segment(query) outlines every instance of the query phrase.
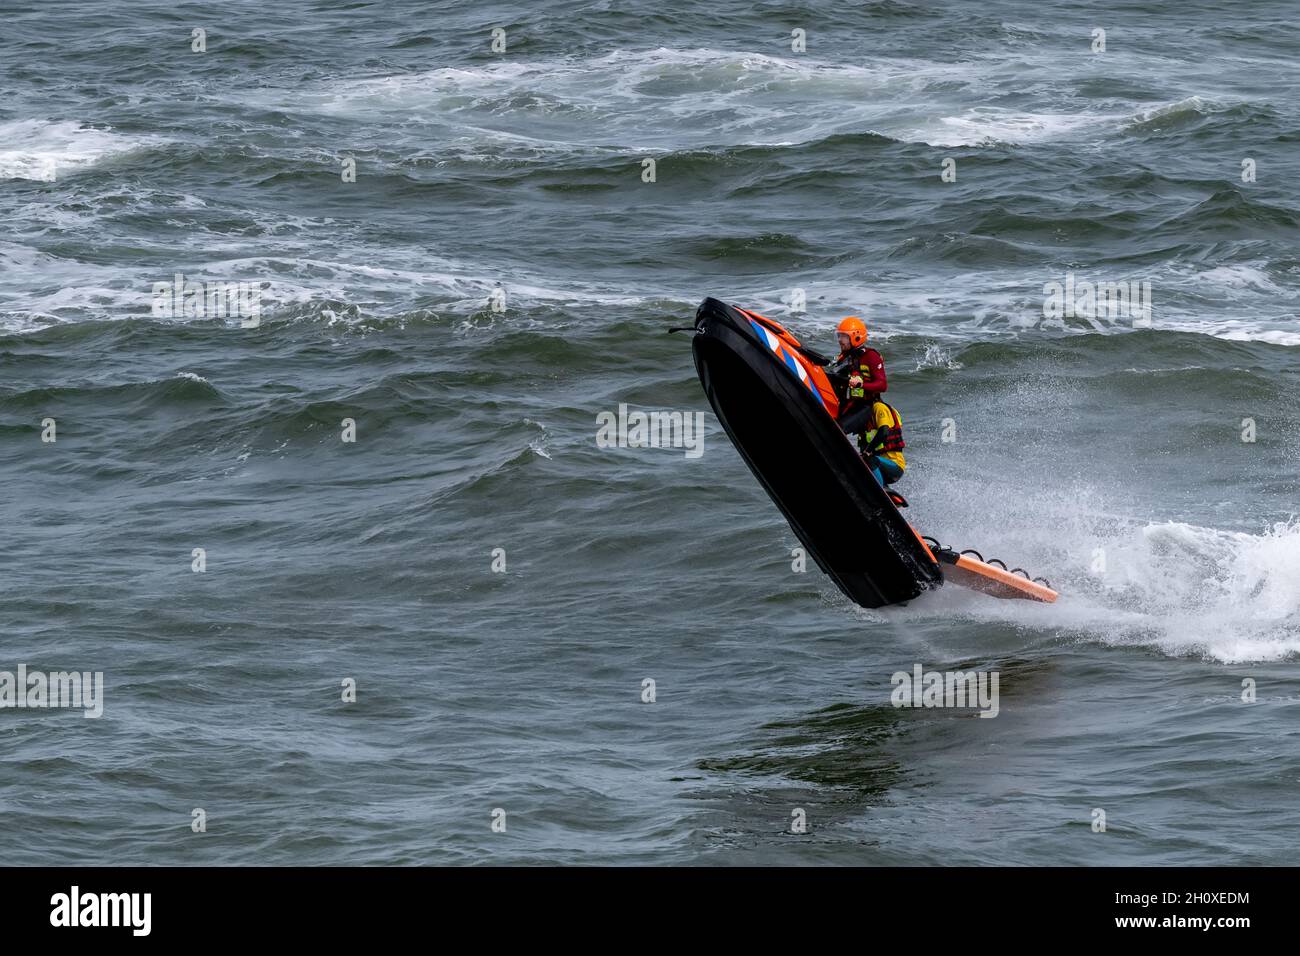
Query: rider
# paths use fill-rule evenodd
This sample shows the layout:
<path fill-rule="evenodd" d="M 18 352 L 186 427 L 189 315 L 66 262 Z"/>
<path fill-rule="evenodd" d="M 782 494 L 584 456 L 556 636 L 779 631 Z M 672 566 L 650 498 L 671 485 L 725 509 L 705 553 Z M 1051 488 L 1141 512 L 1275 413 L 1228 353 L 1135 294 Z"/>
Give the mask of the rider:
<path fill-rule="evenodd" d="M 859 448 L 864 461 L 882 486 L 891 485 L 902 477 L 906 468 L 906 462 L 901 450 L 905 447 L 902 433 L 900 416 L 892 406 L 877 398 L 872 404 L 873 427 L 863 432 L 859 439 Z"/>
<path fill-rule="evenodd" d="M 904 446 L 900 417 L 893 407 L 882 401 L 880 395 L 888 386 L 883 360 L 877 351 L 866 346 L 868 334 L 865 324 L 855 315 L 842 320 L 836 329 L 841 352 L 828 371 L 832 381 L 842 385 L 843 398 L 840 407 L 839 422 L 846 434 L 859 434 L 859 448 L 867 465 L 882 486 L 898 481 L 904 473 L 906 463 L 901 451 Z"/>
<path fill-rule="evenodd" d="M 846 404 L 841 406 L 841 421 L 850 411 L 867 406 L 887 390 L 888 385 L 883 360 L 877 351 L 866 346 L 868 335 L 866 326 L 861 319 L 855 316 L 849 316 L 842 320 L 837 327 L 837 336 L 841 352 L 831 368 L 832 374 L 846 379 Z"/>

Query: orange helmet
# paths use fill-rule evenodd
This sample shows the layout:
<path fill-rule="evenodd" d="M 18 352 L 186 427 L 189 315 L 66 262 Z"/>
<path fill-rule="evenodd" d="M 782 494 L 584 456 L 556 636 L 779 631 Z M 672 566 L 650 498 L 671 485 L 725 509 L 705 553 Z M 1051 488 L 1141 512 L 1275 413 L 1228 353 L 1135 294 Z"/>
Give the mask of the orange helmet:
<path fill-rule="evenodd" d="M 846 334 L 849 338 L 851 348 L 857 348 L 864 344 L 868 337 L 867 329 L 862 320 L 854 316 L 850 316 L 843 319 L 837 327 L 837 334 Z"/>

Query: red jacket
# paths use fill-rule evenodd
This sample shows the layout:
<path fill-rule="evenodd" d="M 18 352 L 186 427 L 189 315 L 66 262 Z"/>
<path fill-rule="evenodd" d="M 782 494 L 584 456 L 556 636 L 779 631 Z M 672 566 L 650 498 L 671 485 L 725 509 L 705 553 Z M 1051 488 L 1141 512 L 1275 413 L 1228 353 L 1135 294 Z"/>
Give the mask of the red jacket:
<path fill-rule="evenodd" d="M 864 378 L 864 388 L 868 394 L 868 399 L 873 392 L 876 396 L 886 391 L 888 387 L 886 373 L 882 358 L 876 350 L 869 348 L 861 348 L 856 364 L 856 371 Z M 842 361 L 849 353 L 841 353 L 837 361 Z"/>

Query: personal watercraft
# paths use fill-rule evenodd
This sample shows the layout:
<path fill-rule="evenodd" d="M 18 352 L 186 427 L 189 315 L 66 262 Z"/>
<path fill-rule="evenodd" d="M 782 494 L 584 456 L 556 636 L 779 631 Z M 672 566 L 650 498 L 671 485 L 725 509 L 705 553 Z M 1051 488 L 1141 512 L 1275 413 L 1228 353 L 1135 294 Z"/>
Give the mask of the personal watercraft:
<path fill-rule="evenodd" d="M 1031 579 L 1021 568 L 1010 569 L 973 551 L 955 551 L 919 534 L 898 509 L 907 502 L 875 481 L 850 437 L 838 423 L 839 397 L 825 367 L 830 361 L 802 344 L 777 322 L 751 311 L 707 297 L 696 312 L 692 349 L 697 373 L 711 406 L 743 459 L 788 521 L 806 551 L 847 597 L 863 607 L 872 608 L 909 601 L 949 580 L 997 597 L 1053 602 L 1058 595 L 1044 579 Z"/>

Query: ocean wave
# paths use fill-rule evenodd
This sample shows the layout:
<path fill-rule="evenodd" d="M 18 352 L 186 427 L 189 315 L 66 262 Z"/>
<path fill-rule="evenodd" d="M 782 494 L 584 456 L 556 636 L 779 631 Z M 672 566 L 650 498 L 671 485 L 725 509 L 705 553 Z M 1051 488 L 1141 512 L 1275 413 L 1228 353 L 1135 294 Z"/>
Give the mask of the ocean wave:
<path fill-rule="evenodd" d="M 946 148 L 987 146 L 997 144 L 1022 145 L 1076 136 L 1089 131 L 1101 131 L 1113 126 L 1116 114 L 1028 112 L 976 105 L 956 115 L 935 115 L 919 125 L 884 131 L 904 141 Z"/>
<path fill-rule="evenodd" d="M 1122 130 L 1131 135 L 1175 132 L 1199 125 L 1206 120 L 1236 120 L 1257 122 L 1274 113 L 1267 104 L 1237 101 L 1229 102 L 1193 95 L 1182 99 L 1137 111 L 1123 125 Z"/>
<path fill-rule="evenodd" d="M 127 136 L 113 131 L 86 126 L 78 122 L 26 119 L 0 123 L 0 179 L 20 179 L 53 182 L 64 176 L 78 173 L 113 159 L 155 147 L 163 140 L 153 136 Z"/>
<path fill-rule="evenodd" d="M 1101 601 L 1107 612 L 1092 627 L 1103 626 L 1105 644 L 1151 644 L 1174 655 L 1196 654 L 1225 663 L 1275 660 L 1300 656 L 1300 521 L 1279 522 L 1259 534 L 1223 531 L 1179 522 L 1153 523 L 1109 541 L 1106 574 L 1099 576 L 1101 587 L 1086 603 L 1094 607 Z"/>
<path fill-rule="evenodd" d="M 1115 503 L 1132 500 L 1127 488 L 1109 483 L 1125 469 L 1077 474 L 1051 434 L 1070 430 L 1075 445 L 1086 439 L 1068 412 L 1089 390 L 1046 378 L 1011 384 L 1003 392 L 982 392 L 987 422 L 978 409 L 963 411 L 956 420 L 967 436 L 961 469 L 926 470 L 926 459 L 918 453 L 913 519 L 949 546 L 973 547 L 1047 577 L 1063 595 L 1052 607 L 1000 601 L 950 586 L 907 609 L 889 609 L 886 618 L 911 625 L 926 621 L 994 622 L 1048 634 L 1055 640 L 1152 649 L 1171 657 L 1196 657 L 1225 664 L 1300 658 L 1300 517 L 1258 523 L 1257 530 L 1226 530 L 1182 520 L 1114 513 Z M 995 452 L 971 446 L 972 436 L 1012 409 L 1019 409 L 1017 471 L 1014 475 L 992 463 Z M 1001 472 L 1001 480 L 989 485 L 990 468 Z"/>
<path fill-rule="evenodd" d="M 193 374 L 180 373 L 167 379 L 106 385 L 82 386 L 44 386 L 17 390 L 0 395 L 0 407 L 28 412 L 35 410 L 46 410 L 52 407 L 75 407 L 81 404 L 92 406 L 120 405 L 135 414 L 187 404 L 222 401 L 222 394 L 207 380 Z"/>
<path fill-rule="evenodd" d="M 661 47 L 617 50 L 593 57 L 569 56 L 527 61 L 513 60 L 331 82 L 327 89 L 277 93 L 276 104 L 286 100 L 300 110 L 361 119 L 374 115 L 401 115 L 403 123 L 449 125 L 462 140 L 461 152 L 476 156 L 465 135 L 481 138 L 483 147 L 508 135 L 546 153 L 577 148 L 634 152 L 691 144 L 725 146 L 810 142 L 843 132 L 859 132 L 892 107 L 898 97 L 950 96 L 972 81 L 977 64 L 878 57 L 869 65 L 827 61 L 805 54 L 784 56 L 745 50 Z M 274 105 L 265 93 L 240 93 L 254 105 Z M 791 98 L 806 104 L 794 112 L 787 107 Z"/>
<path fill-rule="evenodd" d="M 1300 225 L 1300 211 L 1269 204 L 1246 195 L 1236 186 L 1224 186 L 1191 208 L 1161 223 L 1163 229 L 1184 235 L 1213 232 L 1216 240 L 1240 237 L 1258 238 L 1263 230 L 1291 236 Z"/>

